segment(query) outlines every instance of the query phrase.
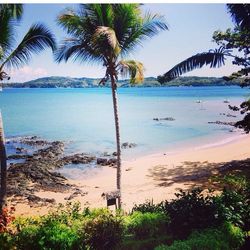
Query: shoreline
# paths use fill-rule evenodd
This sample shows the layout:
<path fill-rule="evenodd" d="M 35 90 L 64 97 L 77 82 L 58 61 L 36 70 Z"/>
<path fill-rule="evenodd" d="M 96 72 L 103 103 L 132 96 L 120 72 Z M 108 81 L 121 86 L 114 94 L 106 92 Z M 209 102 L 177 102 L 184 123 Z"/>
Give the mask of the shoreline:
<path fill-rule="evenodd" d="M 149 200 L 156 202 L 173 199 L 176 192 L 180 189 L 188 189 L 199 185 L 200 180 L 204 177 L 208 177 L 215 173 L 220 168 L 232 161 L 238 161 L 250 158 L 250 152 L 249 148 L 250 142 L 250 135 L 240 135 L 234 139 L 226 141 L 222 143 L 205 147 L 192 147 L 170 153 L 161 152 L 140 157 L 122 162 L 122 184 L 123 206 L 126 211 L 130 211 L 135 204 L 139 204 Z M 78 196 L 68 199 L 73 192 L 62 192 L 38 191 L 33 194 L 41 198 L 55 199 L 56 204 L 69 202 L 79 201 L 83 207 L 106 207 L 106 202 L 101 196 L 103 193 L 115 190 L 116 182 L 116 168 L 104 166 L 88 170 L 85 178 L 76 180 L 68 179 L 66 182 L 80 190 L 84 195 Z M 35 207 L 29 207 L 29 205 L 20 203 L 16 207 L 16 214 L 24 215 L 41 214 L 47 213 L 54 205 Z"/>

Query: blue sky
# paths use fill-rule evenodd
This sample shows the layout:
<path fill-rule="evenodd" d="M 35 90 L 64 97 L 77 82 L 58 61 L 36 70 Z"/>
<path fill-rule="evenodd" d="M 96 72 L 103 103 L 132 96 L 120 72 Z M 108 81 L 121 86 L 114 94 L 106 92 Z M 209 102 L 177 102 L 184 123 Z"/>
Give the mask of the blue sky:
<path fill-rule="evenodd" d="M 215 30 L 224 30 L 233 26 L 230 16 L 227 12 L 225 4 L 176 4 L 167 3 L 163 4 L 144 4 L 143 9 L 158 13 L 164 15 L 169 26 L 169 30 L 162 33 L 152 39 L 145 41 L 143 47 L 138 47 L 135 54 L 131 54 L 129 58 L 138 60 L 144 63 L 145 69 L 145 76 L 156 76 L 164 73 L 176 64 L 190 56 L 216 47 L 216 44 L 212 42 L 212 35 Z M 28 65 L 18 70 L 12 71 L 12 81 L 20 82 L 46 76 L 97 77 L 104 77 L 105 69 L 101 66 L 86 64 L 73 63 L 71 62 L 58 64 L 53 61 L 53 56 L 51 51 L 47 50 L 35 56 Z M 21 25 L 17 28 L 17 41 L 20 41 L 22 37 L 32 24 L 36 22 L 44 22 L 56 36 L 58 43 L 66 34 L 56 23 L 56 16 L 66 8 L 69 7 L 77 8 L 77 5 L 69 4 L 25 4 L 24 13 Z M 226 66 L 216 69 L 205 68 L 191 72 L 185 75 L 210 76 L 220 76 L 227 75 L 237 69 L 228 61 Z"/>

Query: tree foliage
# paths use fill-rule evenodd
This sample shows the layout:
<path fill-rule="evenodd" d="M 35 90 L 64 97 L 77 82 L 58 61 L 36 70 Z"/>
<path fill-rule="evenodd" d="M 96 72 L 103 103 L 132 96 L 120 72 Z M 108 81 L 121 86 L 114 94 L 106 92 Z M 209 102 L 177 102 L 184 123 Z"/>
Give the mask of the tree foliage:
<path fill-rule="evenodd" d="M 4 69 L 5 67 L 10 68 L 14 67 L 18 68 L 29 62 L 33 54 L 37 54 L 43 50 L 47 48 L 56 49 L 55 43 L 56 44 L 54 36 L 47 27 L 43 24 L 33 24 L 25 35 L 19 45 L 16 41 L 15 36 L 16 36 L 15 29 L 18 25 L 21 19 L 23 11 L 23 4 L 0 4 L 0 68 L 0 80 L 2 80 L 9 77 Z"/>
<path fill-rule="evenodd" d="M 198 68 L 201 68 L 206 65 L 210 65 L 211 68 L 219 67 L 224 65 L 226 57 L 234 58 L 233 59 L 232 63 L 240 67 L 238 71 L 233 73 L 229 76 L 225 76 L 224 79 L 230 82 L 235 79 L 241 79 L 241 86 L 244 87 L 250 86 L 250 76 L 249 78 L 250 70 L 250 4 L 227 4 L 227 7 L 230 14 L 235 25 L 234 29 L 227 29 L 225 32 L 221 31 L 215 31 L 213 35 L 213 41 L 220 47 L 214 51 L 199 53 L 189 58 L 178 64 L 161 76 L 157 78 L 160 83 L 168 82 L 186 73 Z M 242 129 L 249 134 L 250 130 L 250 108 L 249 104 L 250 100 L 248 100 L 241 104 L 241 105 L 238 109 L 244 116 L 243 120 L 237 122 L 235 126 Z"/>
<path fill-rule="evenodd" d="M 101 80 L 101 84 L 105 84 L 109 79 L 110 64 L 114 64 L 115 70 L 115 76 L 117 80 L 118 73 L 129 75 L 132 83 L 141 82 L 143 79 L 143 64 L 134 60 L 126 61 L 122 58 L 136 49 L 144 40 L 154 36 L 162 30 L 168 29 L 164 17 L 157 14 L 148 13 L 143 15 L 139 4 L 81 4 L 78 11 L 69 9 L 58 17 L 58 24 L 66 30 L 70 37 L 64 39 L 56 53 L 56 61 L 58 62 L 71 60 L 76 61 L 85 62 L 89 61 L 103 64 L 108 69 L 105 77 Z"/>

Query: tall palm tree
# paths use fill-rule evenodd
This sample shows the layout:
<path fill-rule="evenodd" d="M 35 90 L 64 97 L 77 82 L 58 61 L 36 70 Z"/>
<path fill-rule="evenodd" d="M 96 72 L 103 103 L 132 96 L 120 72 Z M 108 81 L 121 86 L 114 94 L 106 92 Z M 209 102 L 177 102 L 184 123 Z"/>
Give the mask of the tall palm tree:
<path fill-rule="evenodd" d="M 140 62 L 132 60 L 128 61 L 121 59 L 132 51 L 146 39 L 158 34 L 162 30 L 167 30 L 168 28 L 163 17 L 157 14 L 153 15 L 149 13 L 143 16 L 140 8 L 140 4 L 81 4 L 78 11 L 71 10 L 67 10 L 58 17 L 58 22 L 67 32 L 69 36 L 63 41 L 56 54 L 56 60 L 59 62 L 63 61 L 68 61 L 70 58 L 82 62 L 90 61 L 100 63 L 106 68 L 106 74 L 99 84 L 104 84 L 108 81 L 111 81 L 114 114 L 116 135 L 117 159 L 117 188 L 120 193 L 118 200 L 118 208 L 121 208 L 121 157 L 120 136 L 117 97 L 117 86 L 118 74 L 130 75 L 131 83 L 135 83 L 143 81 L 143 66 Z"/>
<path fill-rule="evenodd" d="M 32 54 L 36 54 L 47 48 L 52 48 L 50 49 L 55 50 L 55 39 L 52 33 L 42 24 L 36 24 L 32 25 L 20 43 L 15 47 L 15 38 L 14 40 L 15 32 L 15 28 L 19 22 L 21 18 L 23 10 L 22 4 L 0 4 L 0 82 L 4 79 L 9 79 L 9 75 L 5 72 L 5 68 L 20 67 L 29 62 L 31 58 Z M 7 167 L 7 161 L 3 128 L 2 117 L 0 110 L 0 151 L 1 173 L 1 181 L 0 204 L 0 212 L 6 203 Z"/>

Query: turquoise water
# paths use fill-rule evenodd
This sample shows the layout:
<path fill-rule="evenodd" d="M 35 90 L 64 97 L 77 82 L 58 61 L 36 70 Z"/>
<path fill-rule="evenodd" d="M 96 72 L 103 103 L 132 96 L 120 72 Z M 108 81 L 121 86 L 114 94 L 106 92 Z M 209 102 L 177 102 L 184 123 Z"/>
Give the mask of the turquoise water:
<path fill-rule="evenodd" d="M 184 144 L 194 143 L 201 144 L 205 141 L 207 142 L 229 137 L 233 134 L 229 132 L 233 127 L 208 124 L 209 121 L 234 121 L 238 119 L 221 115 L 219 113 L 234 113 L 227 108 L 228 104 L 222 101 L 229 100 L 231 105 L 238 104 L 248 96 L 249 90 L 234 86 L 235 87 L 184 87 L 140 88 L 122 88 L 118 89 L 121 133 L 121 142 L 132 142 L 137 144 L 137 148 L 123 150 L 124 157 L 156 152 L 160 150 L 172 150 Z M 0 105 L 2 112 L 6 137 L 33 135 L 37 135 L 50 140 L 62 140 L 66 142 L 68 152 L 115 152 L 115 136 L 111 90 L 107 88 L 92 88 L 90 89 L 4 89 L 0 94 Z M 173 117 L 175 121 L 154 121 L 153 118 L 163 118 L 165 117 Z M 201 99 L 201 103 L 196 102 Z"/>

